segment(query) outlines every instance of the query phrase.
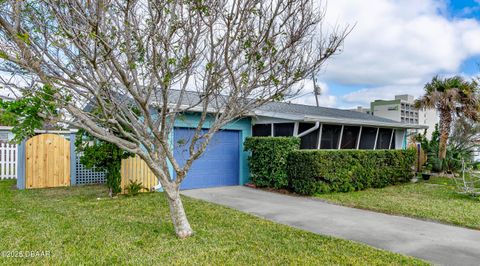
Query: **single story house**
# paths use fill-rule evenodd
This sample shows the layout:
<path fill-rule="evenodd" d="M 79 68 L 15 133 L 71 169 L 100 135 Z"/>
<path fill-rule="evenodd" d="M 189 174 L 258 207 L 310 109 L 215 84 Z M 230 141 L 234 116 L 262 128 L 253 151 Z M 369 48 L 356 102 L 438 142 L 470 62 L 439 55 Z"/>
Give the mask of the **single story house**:
<path fill-rule="evenodd" d="M 406 124 L 359 112 L 283 102 L 271 102 L 255 110 L 248 116 L 230 123 L 214 135 L 206 151 L 193 165 L 182 185 L 181 189 L 187 189 L 234 185 L 243 185 L 249 181 L 248 162 L 248 152 L 243 151 L 243 141 L 250 136 L 296 136 L 301 138 L 301 149 L 405 149 L 407 141 L 407 130 L 426 129 L 424 125 Z M 187 138 L 197 124 L 200 115 L 192 112 L 186 114 L 175 122 L 173 137 L 175 145 L 174 153 L 180 164 L 187 158 L 185 145 L 176 145 L 181 140 Z M 190 96 L 198 99 L 194 94 Z M 208 121 L 204 126 L 208 128 Z"/>
<path fill-rule="evenodd" d="M 426 126 L 402 123 L 358 112 L 338 109 L 303 105 L 284 102 L 272 102 L 252 111 L 249 115 L 231 122 L 213 136 L 204 154 L 194 162 L 181 187 L 183 189 L 187 189 L 236 185 L 243 185 L 249 181 L 248 154 L 243 148 L 243 144 L 246 138 L 252 136 L 296 136 L 301 138 L 301 149 L 406 149 L 407 131 L 414 129 L 425 129 Z M 188 157 L 188 151 L 184 141 L 189 139 L 200 118 L 200 114 L 194 109 L 189 109 L 189 111 L 176 118 L 172 140 L 174 147 L 174 156 L 181 165 Z M 184 99 L 186 107 L 200 100 L 197 93 L 187 93 Z M 9 127 L 0 127 L 0 136 L 6 140 L 12 139 L 12 135 Z M 207 129 L 212 121 L 207 119 L 203 127 Z M 77 162 L 72 161 L 72 170 L 73 165 Z"/>

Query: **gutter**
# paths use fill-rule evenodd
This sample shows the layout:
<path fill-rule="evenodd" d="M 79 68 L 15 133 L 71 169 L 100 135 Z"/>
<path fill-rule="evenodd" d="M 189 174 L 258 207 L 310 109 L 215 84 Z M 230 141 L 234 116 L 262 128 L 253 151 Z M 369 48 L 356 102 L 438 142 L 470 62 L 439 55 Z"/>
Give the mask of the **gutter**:
<path fill-rule="evenodd" d="M 311 128 L 299 134 L 297 134 L 297 137 L 302 137 L 316 130 L 320 127 L 320 122 L 317 121 L 314 126 L 314 127 Z"/>
<path fill-rule="evenodd" d="M 33 131 L 36 133 L 47 133 L 58 134 L 73 133 L 77 133 L 78 131 L 78 129 L 60 130 L 37 130 L 37 129 Z M 14 128 L 13 127 L 9 126 L 0 126 L 0 130 L 10 131 Z"/>
<path fill-rule="evenodd" d="M 425 125 L 405 124 L 393 122 L 388 122 L 372 121 L 353 119 L 342 119 L 326 117 L 314 116 L 305 116 L 303 121 L 314 122 L 318 122 L 335 124 L 350 125 L 374 126 L 388 127 L 395 128 L 421 129 L 426 129 L 429 127 Z"/>

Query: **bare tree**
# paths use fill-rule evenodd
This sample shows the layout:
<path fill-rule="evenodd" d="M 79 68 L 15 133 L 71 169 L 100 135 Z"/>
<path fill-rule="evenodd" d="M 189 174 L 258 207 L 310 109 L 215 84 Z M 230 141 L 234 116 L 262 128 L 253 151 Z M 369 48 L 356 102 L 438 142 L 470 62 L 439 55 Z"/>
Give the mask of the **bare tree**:
<path fill-rule="evenodd" d="M 177 236 L 182 238 L 190 236 L 193 232 L 187 219 L 179 193 L 179 187 L 193 163 L 204 151 L 214 133 L 231 121 L 250 114 L 256 108 L 270 101 L 280 100 L 294 93 L 291 86 L 319 71 L 324 61 L 338 52 L 351 28 L 335 26 L 325 32 L 324 5 L 312 0 L 229 0 L 139 1 L 79 0 L 61 1 L 55 0 L 21 1 L 11 0 L 0 4 L 0 57 L 3 61 L 2 70 L 23 78 L 25 82 L 3 82 L 23 92 L 38 93 L 41 86 L 49 86 L 55 89 L 54 97 L 67 123 L 83 129 L 98 138 L 116 144 L 121 148 L 138 155 L 147 163 L 165 190 Z M 198 112 L 200 119 L 188 144 L 188 158 L 182 166 L 176 160 L 169 139 L 176 119 L 184 112 Z M 101 110 L 94 113 L 84 110 L 87 103 Z M 173 167 L 174 177 L 169 172 L 169 163 Z M 210 128 L 205 131 L 201 130 L 207 122 Z"/>

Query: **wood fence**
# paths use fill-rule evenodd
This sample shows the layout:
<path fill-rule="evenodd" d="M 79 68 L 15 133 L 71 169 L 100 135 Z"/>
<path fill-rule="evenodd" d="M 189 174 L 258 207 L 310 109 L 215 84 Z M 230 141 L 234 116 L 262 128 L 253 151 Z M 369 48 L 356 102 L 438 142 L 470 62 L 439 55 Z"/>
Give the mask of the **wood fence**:
<path fill-rule="evenodd" d="M 26 156 L 25 173 L 25 188 L 42 188 L 49 187 L 70 186 L 70 142 L 61 136 L 53 134 L 42 134 L 30 138 L 26 143 L 25 152 Z"/>
<path fill-rule="evenodd" d="M 0 180 L 7 179 L 16 179 L 18 170 L 17 167 L 18 163 L 18 150 L 16 144 L 5 143 L 1 142 L 0 145 Z"/>
<path fill-rule="evenodd" d="M 122 160 L 121 171 L 121 176 L 122 178 L 121 183 L 122 193 L 126 193 L 129 183 L 133 181 L 141 183 L 144 188 L 142 191 L 144 192 L 153 191 L 155 186 L 158 184 L 158 180 L 145 162 L 137 155 L 134 157 L 130 157 L 126 159 Z"/>

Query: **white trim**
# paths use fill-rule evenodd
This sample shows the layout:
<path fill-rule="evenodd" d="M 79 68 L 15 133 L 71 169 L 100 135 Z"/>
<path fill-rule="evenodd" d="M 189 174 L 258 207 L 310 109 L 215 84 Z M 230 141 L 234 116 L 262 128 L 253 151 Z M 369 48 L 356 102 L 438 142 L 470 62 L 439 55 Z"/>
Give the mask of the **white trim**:
<path fill-rule="evenodd" d="M 336 149 L 340 150 L 341 149 L 341 145 L 343 137 L 344 125 L 342 125 L 341 132 L 340 131 L 340 136 L 338 144 L 338 148 Z"/>
<path fill-rule="evenodd" d="M 395 134 L 395 129 L 392 129 L 391 137 L 389 145 L 389 148 L 387 149 L 390 149 L 392 145 L 392 141 L 393 141 L 395 135 L 394 132 Z M 395 146 L 394 148 L 396 148 Z"/>
<path fill-rule="evenodd" d="M 321 145 L 321 141 L 323 128 L 323 124 L 320 124 L 320 128 L 318 138 L 317 149 L 320 149 Z"/>
<path fill-rule="evenodd" d="M 295 136 L 301 137 L 299 136 L 298 136 L 299 124 L 299 122 L 294 122 L 294 125 L 293 136 Z"/>
<path fill-rule="evenodd" d="M 60 130 L 37 130 L 37 129 L 33 131 L 36 133 L 44 133 L 61 134 L 70 133 L 74 133 L 78 132 L 78 129 Z M 14 128 L 13 127 L 7 126 L 0 126 L 0 130 L 10 131 Z"/>
<path fill-rule="evenodd" d="M 379 129 L 381 128 L 377 128 L 377 131 L 374 145 L 374 149 L 375 151 L 377 147 L 377 143 L 379 134 Z"/>
<path fill-rule="evenodd" d="M 359 125 L 374 127 L 383 127 L 398 128 L 421 129 L 426 129 L 429 127 L 425 125 L 411 124 L 403 124 L 395 122 L 390 123 L 388 122 L 371 121 L 354 119 L 341 119 L 328 117 L 314 116 L 305 116 L 303 121 L 310 122 L 318 122 L 331 124 L 352 125 L 361 126 Z"/>
<path fill-rule="evenodd" d="M 358 137 L 356 145 L 356 148 L 358 151 L 360 142 L 362 132 L 363 126 L 360 126 Z"/>

